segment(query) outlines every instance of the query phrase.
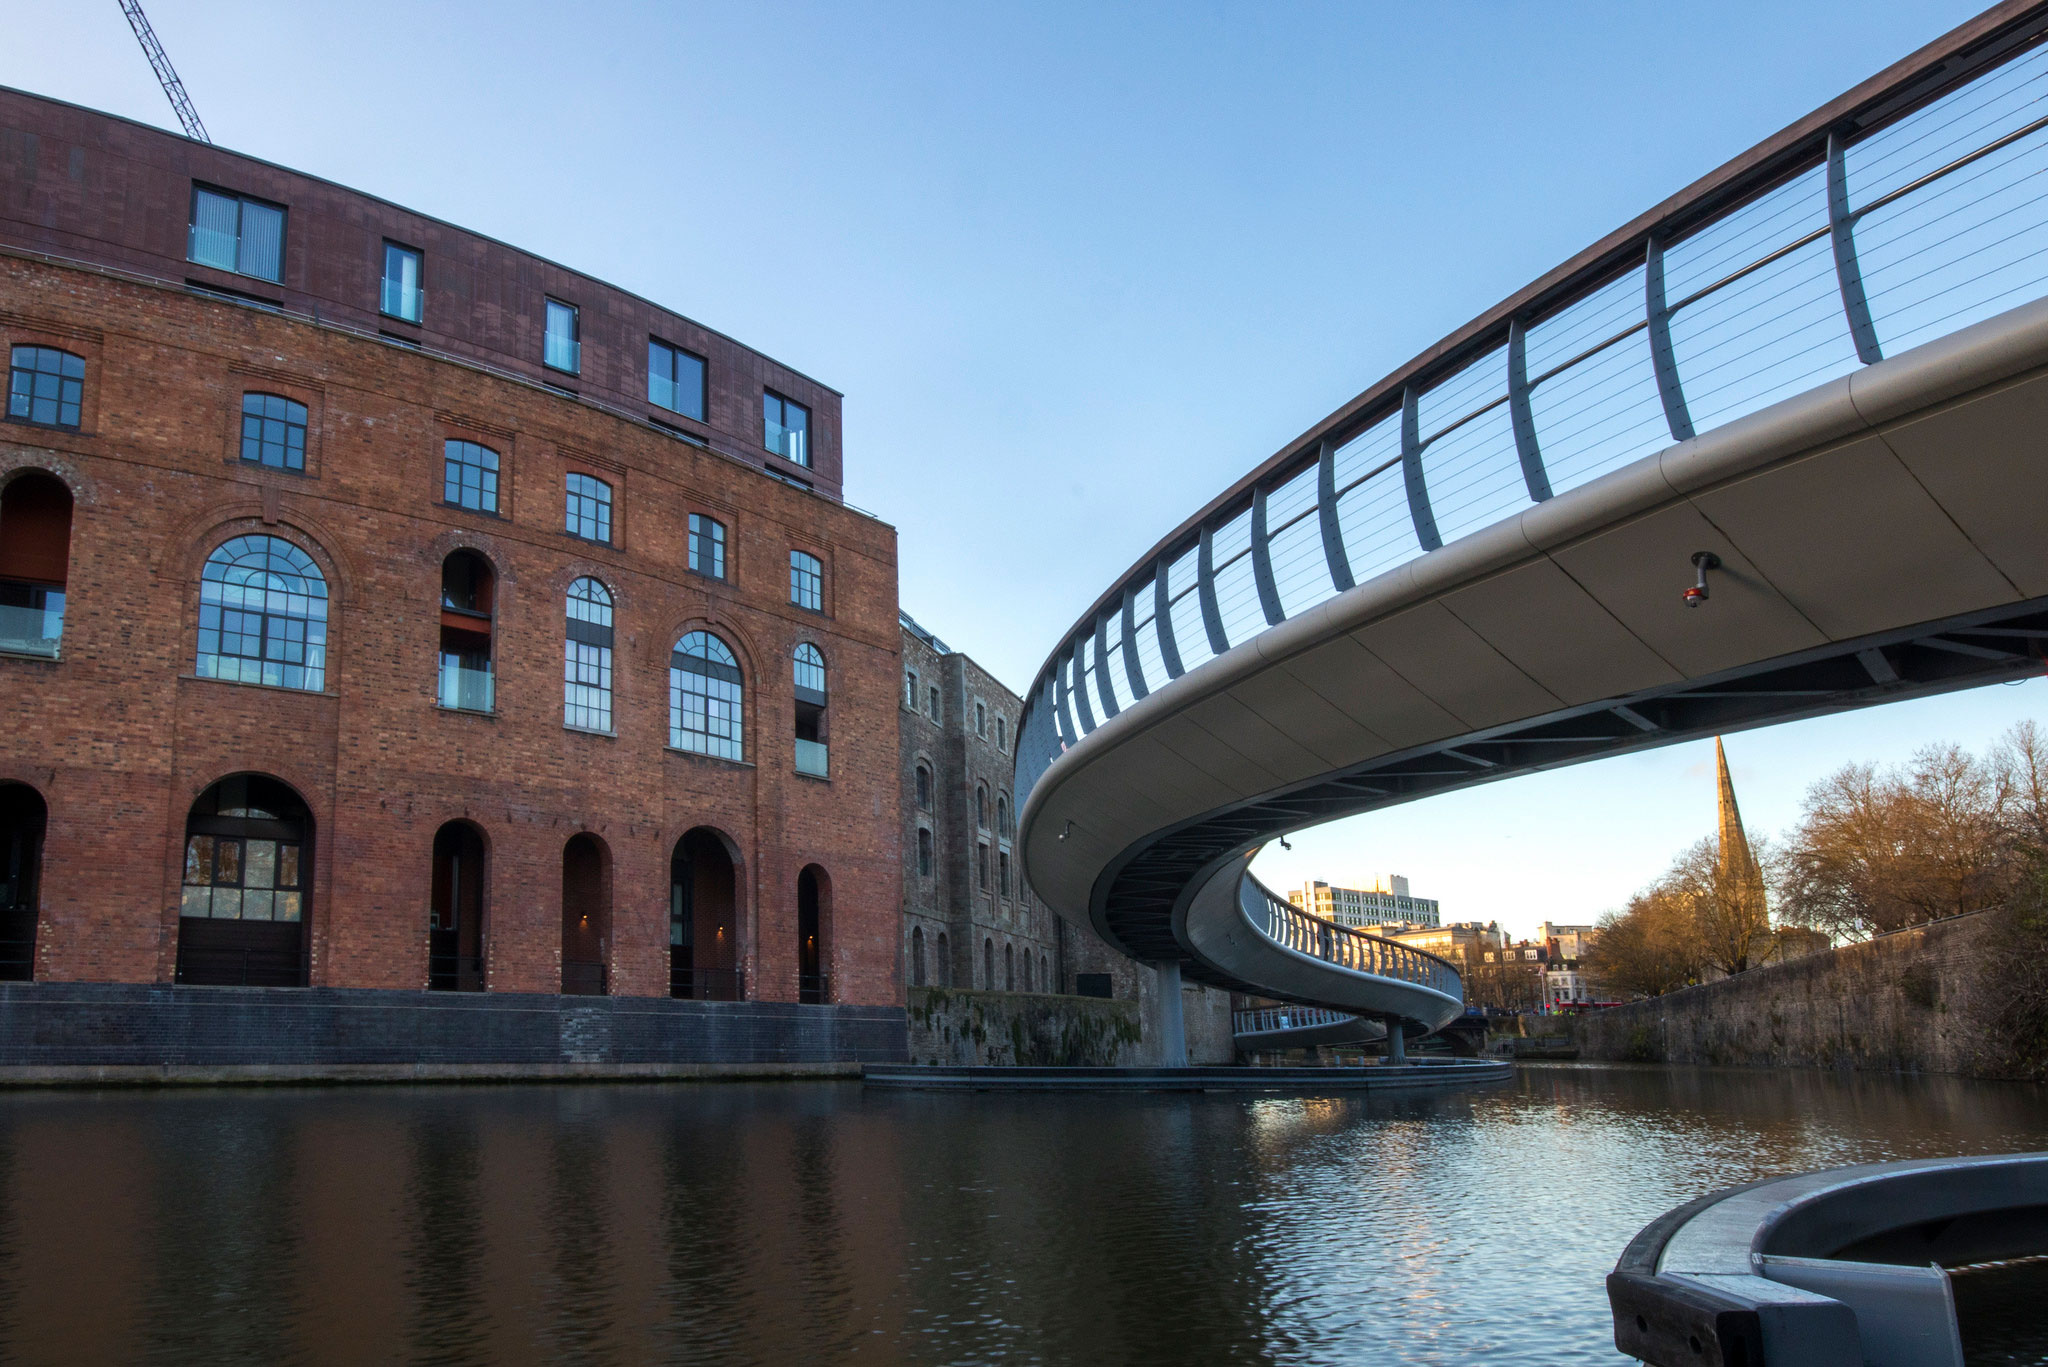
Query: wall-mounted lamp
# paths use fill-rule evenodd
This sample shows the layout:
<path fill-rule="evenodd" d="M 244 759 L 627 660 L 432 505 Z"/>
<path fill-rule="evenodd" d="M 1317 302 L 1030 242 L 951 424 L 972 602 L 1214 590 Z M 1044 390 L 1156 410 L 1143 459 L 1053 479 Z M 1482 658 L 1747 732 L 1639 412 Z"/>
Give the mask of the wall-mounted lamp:
<path fill-rule="evenodd" d="M 1291 851 L 1291 845 L 1285 837 L 1281 837 L 1278 842 L 1283 850 L 1287 850 Z"/>
<path fill-rule="evenodd" d="M 1708 570 L 1719 570 L 1723 565 L 1718 555 L 1709 551 L 1697 551 L 1691 557 L 1691 563 L 1695 566 L 1697 574 L 1696 584 L 1684 592 L 1683 599 L 1686 606 L 1695 607 L 1709 598 L 1707 576 Z"/>

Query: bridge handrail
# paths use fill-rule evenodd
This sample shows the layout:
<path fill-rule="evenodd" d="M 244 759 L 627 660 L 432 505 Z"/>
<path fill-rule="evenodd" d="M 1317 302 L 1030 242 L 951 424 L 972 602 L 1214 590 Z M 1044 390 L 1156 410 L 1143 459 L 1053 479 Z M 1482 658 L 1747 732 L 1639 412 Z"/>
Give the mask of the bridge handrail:
<path fill-rule="evenodd" d="M 1355 1013 L 1328 1008 L 1296 1005 L 1252 1008 L 1232 1012 L 1233 1034 L 1238 1035 L 1310 1029 L 1341 1024 L 1356 1019 Z"/>
<path fill-rule="evenodd" d="M 1462 1000 L 1462 977 L 1449 961 L 1421 949 L 1317 917 L 1276 896 L 1249 874 L 1242 881 L 1239 906 L 1252 927 L 1283 947 L 1352 971 L 1413 983 Z"/>
<path fill-rule="evenodd" d="M 1683 439 L 2040 295 L 2048 283 L 2027 240 L 2047 226 L 2048 168 L 2048 0 L 2007 0 L 1760 144 L 1461 328 L 1284 447 L 1166 537 L 1103 593 L 1050 654 L 1028 692 L 1016 744 L 1018 808 L 1052 761 L 1100 724 L 1157 688 L 1313 606 L 1431 550 Z"/>

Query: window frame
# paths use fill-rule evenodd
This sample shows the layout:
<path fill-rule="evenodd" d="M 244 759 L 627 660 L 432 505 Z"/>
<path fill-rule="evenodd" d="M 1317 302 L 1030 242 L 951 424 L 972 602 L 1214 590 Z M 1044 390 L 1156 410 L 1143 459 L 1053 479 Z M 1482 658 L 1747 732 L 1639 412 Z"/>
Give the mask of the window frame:
<path fill-rule="evenodd" d="M 565 534 L 587 543 L 616 548 L 616 491 L 610 482 L 581 470 L 565 470 L 564 488 Z M 603 537 L 586 536 L 578 527 L 577 500 L 589 500 L 603 510 L 602 523 Z M 604 491 L 602 497 L 577 490 L 572 483 L 577 480 L 585 480 Z"/>
<path fill-rule="evenodd" d="M 195 677 L 319 695 L 327 693 L 332 597 L 325 570 L 304 546 L 269 531 L 247 531 L 224 536 L 210 549 L 201 565 L 193 658 Z M 301 589 L 262 587 L 253 607 L 247 594 L 248 580 L 230 581 L 227 572 L 245 563 L 240 550 L 226 560 L 217 559 L 232 546 L 261 542 L 283 547 L 284 555 L 265 545 L 263 555 L 283 559 L 290 572 L 305 581 Z M 302 614 L 271 610 L 272 593 L 283 595 L 282 608 L 301 598 L 309 607 Z M 259 652 L 254 655 L 223 649 L 230 637 L 245 641 L 253 636 Z M 299 652 L 295 663 L 288 654 L 272 659 L 273 640 Z M 298 631 L 273 632 L 273 623 L 299 623 Z M 267 577 L 281 577 L 268 562 L 262 572 Z M 237 661 L 233 673 L 223 672 L 222 661 Z M 298 670 L 299 682 L 289 682 L 290 671 Z M 268 678 L 274 664 L 278 678 Z M 222 573 L 212 574 L 218 560 Z M 209 584 L 222 586 L 209 594 Z M 317 618 L 310 610 L 318 603 Z M 249 677 L 252 662 L 256 677 Z"/>
<path fill-rule="evenodd" d="M 263 390 L 244 390 L 239 412 L 238 460 L 241 464 L 302 475 L 306 474 L 307 457 L 311 443 L 311 406 L 293 397 Z M 268 424 L 282 421 L 287 439 L 283 447 L 283 463 L 275 463 L 263 458 L 262 454 L 270 445 L 267 435 Z M 273 401 L 286 405 L 285 417 L 279 420 L 268 413 L 250 413 L 251 399 Z M 253 417 L 262 428 L 256 438 L 258 454 L 254 459 L 248 454 L 251 440 L 250 422 Z M 290 463 L 291 447 L 288 439 L 294 425 L 298 431 L 297 464 Z M 291 409 L 298 409 L 298 422 L 293 423 Z"/>
<path fill-rule="evenodd" d="M 731 582 L 728 548 L 728 528 L 721 520 L 704 513 L 690 512 L 686 521 L 686 566 L 691 572 L 706 578 L 727 583 Z M 716 569 L 706 570 L 699 562 L 700 523 L 711 529 L 709 537 L 715 551 Z"/>
<path fill-rule="evenodd" d="M 564 590 L 564 729 L 615 737 L 616 695 L 616 596 L 609 585 L 595 575 L 577 575 Z M 582 697 L 601 693 L 604 726 L 592 726 L 574 718 L 574 711 L 593 712 L 599 710 L 570 690 L 586 690 Z M 577 616 L 571 605 L 579 601 L 604 608 L 604 621 Z M 595 587 L 602 600 L 577 595 L 584 583 Z M 575 677 L 578 670 L 595 670 L 600 677 L 596 683 Z M 580 656 L 577 647 L 603 655 Z M 579 634 L 591 639 L 578 640 Z"/>
<path fill-rule="evenodd" d="M 813 414 L 811 407 L 776 390 L 763 386 L 764 450 L 808 471 L 814 469 L 810 440 Z M 771 403 L 779 406 L 779 415 L 774 420 L 778 428 L 785 433 L 798 432 L 802 439 L 796 444 L 800 454 L 792 455 L 770 444 L 768 437 L 769 407 Z M 802 428 L 790 428 L 787 420 L 791 408 L 802 414 Z"/>
<path fill-rule="evenodd" d="M 731 644 L 716 632 L 700 626 L 683 633 L 671 648 L 668 685 L 668 749 L 737 764 L 746 763 L 746 675 Z M 692 697 L 703 699 L 704 728 L 692 728 L 683 724 L 689 712 L 685 700 Z M 714 645 L 725 655 L 722 660 L 685 649 L 697 638 Z M 711 730 L 714 702 L 726 705 L 724 733 Z M 685 674 L 704 680 L 694 692 L 686 687 Z M 714 691 L 712 681 L 726 685 L 731 692 Z M 701 665 L 681 664 L 679 660 L 699 660 Z M 689 737 L 702 737 L 702 743 L 689 743 Z M 731 671 L 729 680 L 721 671 Z"/>
<path fill-rule="evenodd" d="M 564 375 L 581 376 L 580 306 L 544 294 L 542 364 L 544 368 Z M 556 334 L 551 326 L 556 316 L 556 310 L 566 311 L 571 330 L 567 340 L 569 366 L 560 365 L 551 359 L 550 341 Z"/>
<path fill-rule="evenodd" d="M 791 548 L 789 555 L 789 603 L 803 610 L 823 615 L 825 611 L 825 572 L 823 558 L 801 549 Z M 811 595 L 816 601 L 807 602 L 803 591 L 806 579 L 816 581 L 811 586 Z M 813 569 L 807 569 L 799 563 L 799 558 L 810 563 Z"/>
<path fill-rule="evenodd" d="M 188 205 L 188 263 L 250 279 L 262 280 L 274 285 L 282 285 L 285 272 L 289 226 L 289 207 L 247 193 L 231 190 L 194 179 Z M 196 256 L 195 234 L 198 228 L 198 209 L 202 193 L 232 200 L 236 205 L 235 251 L 236 264 L 232 267 L 224 267 Z M 277 212 L 278 216 L 277 275 L 269 276 L 243 268 L 243 245 L 247 237 L 243 229 L 244 211 L 249 204 Z"/>
<path fill-rule="evenodd" d="M 443 439 L 442 505 L 487 516 L 503 518 L 501 494 L 503 490 L 504 455 L 495 448 L 468 436 L 448 436 Z M 474 467 L 479 473 L 478 489 L 482 488 L 482 475 L 490 478 L 490 502 L 488 506 L 474 505 L 448 497 L 450 466 Z M 451 449 L 459 446 L 470 448 L 488 455 L 494 463 L 488 467 L 455 458 Z"/>
<path fill-rule="evenodd" d="M 709 407 L 709 361 L 704 356 L 650 334 L 648 361 L 648 401 L 650 405 L 699 423 L 708 425 Z M 678 363 L 685 358 L 696 363 L 697 371 L 697 411 L 663 402 L 655 394 L 656 369 L 655 371 L 656 349 L 666 352 L 669 365 L 667 380 L 675 397 L 680 397 L 680 387 L 677 376 Z"/>
<path fill-rule="evenodd" d="M 57 346 L 35 341 L 9 343 L 9 373 L 5 421 L 49 430 L 82 431 L 85 408 L 84 384 L 86 365 L 86 357 Z M 33 377 L 53 374 L 57 381 L 56 422 L 43 422 L 34 417 L 37 395 Z M 15 411 L 16 373 L 31 376 L 26 415 L 17 415 Z M 58 357 L 58 371 L 52 372 L 40 369 L 40 358 L 46 354 Z M 63 420 L 66 409 L 66 395 L 74 384 L 77 392 L 71 402 L 75 420 L 67 423 Z M 16 360 L 17 355 L 25 352 L 36 354 L 36 368 L 21 367 Z M 74 376 L 66 373 L 69 364 L 75 362 L 78 373 Z"/>
<path fill-rule="evenodd" d="M 424 250 L 390 238 L 383 238 L 380 264 L 379 316 L 417 326 L 423 324 L 425 291 L 424 284 Z M 416 282 L 413 294 L 416 312 L 411 315 L 388 308 L 386 302 L 392 279 L 388 272 L 392 251 L 409 254 L 414 260 Z"/>

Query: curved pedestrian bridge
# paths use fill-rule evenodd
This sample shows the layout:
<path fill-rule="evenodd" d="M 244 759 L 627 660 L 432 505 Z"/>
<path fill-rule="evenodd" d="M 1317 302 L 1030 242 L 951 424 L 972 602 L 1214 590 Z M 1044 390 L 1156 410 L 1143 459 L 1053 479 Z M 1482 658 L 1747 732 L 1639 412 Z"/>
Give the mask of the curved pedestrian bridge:
<path fill-rule="evenodd" d="M 1017 746 L 1021 858 L 1035 890 L 1133 956 L 1194 979 L 1287 1001 L 1438 1025 L 1462 997 L 1455 976 L 1393 968 L 1340 928 L 1281 911 L 1245 872 L 1258 845 L 1287 831 L 1480 782 L 1757 725 L 2028 676 L 2042 670 L 2048 623 L 2048 463 L 2040 455 L 2048 411 L 2048 5 L 2003 4 L 1790 126 L 1458 329 L 1283 447 L 1159 541 L 1101 593 L 1049 656 L 1028 693 Z"/>

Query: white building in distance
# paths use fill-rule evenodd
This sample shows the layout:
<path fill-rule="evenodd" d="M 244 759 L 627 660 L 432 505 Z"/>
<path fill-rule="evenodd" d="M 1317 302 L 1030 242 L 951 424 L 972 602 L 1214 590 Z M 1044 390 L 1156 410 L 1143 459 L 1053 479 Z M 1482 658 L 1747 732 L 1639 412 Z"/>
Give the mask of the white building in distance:
<path fill-rule="evenodd" d="M 1398 923 L 1431 928 L 1439 925 L 1439 901 L 1411 896 L 1407 877 L 1392 876 L 1370 888 L 1344 888 L 1313 880 L 1288 893 L 1290 903 L 1314 915 L 1356 930 Z"/>

